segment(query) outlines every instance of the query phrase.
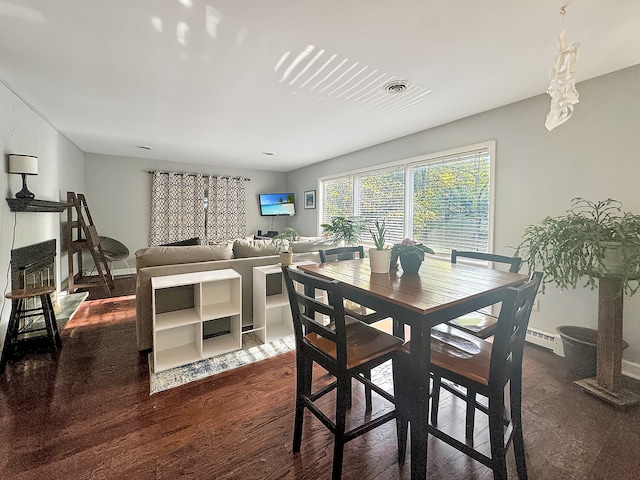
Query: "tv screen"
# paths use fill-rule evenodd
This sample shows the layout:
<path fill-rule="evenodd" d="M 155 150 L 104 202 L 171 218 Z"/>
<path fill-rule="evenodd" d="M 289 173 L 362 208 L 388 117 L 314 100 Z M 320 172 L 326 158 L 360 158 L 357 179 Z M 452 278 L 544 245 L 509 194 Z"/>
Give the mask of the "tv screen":
<path fill-rule="evenodd" d="M 279 193 L 259 194 L 259 198 L 260 214 L 263 216 L 291 216 L 295 215 L 295 208 L 294 193 L 291 192 L 287 193 Z"/>

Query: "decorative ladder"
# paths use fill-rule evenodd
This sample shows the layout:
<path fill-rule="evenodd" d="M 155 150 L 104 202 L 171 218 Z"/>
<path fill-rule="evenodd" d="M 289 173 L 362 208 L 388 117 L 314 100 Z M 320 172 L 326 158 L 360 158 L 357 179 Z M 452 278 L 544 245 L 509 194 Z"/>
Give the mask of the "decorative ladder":
<path fill-rule="evenodd" d="M 75 293 L 77 289 L 103 287 L 111 297 L 114 285 L 112 276 L 100 242 L 96 227 L 93 222 L 84 194 L 71 192 L 67 192 L 67 239 L 69 283 L 69 293 Z M 85 276 L 82 268 L 83 258 L 82 254 L 83 250 L 88 250 L 93 259 L 98 276 Z M 73 257 L 78 254 L 76 264 Z M 76 238 L 74 240 L 74 230 Z M 77 264 L 77 274 L 75 268 Z"/>

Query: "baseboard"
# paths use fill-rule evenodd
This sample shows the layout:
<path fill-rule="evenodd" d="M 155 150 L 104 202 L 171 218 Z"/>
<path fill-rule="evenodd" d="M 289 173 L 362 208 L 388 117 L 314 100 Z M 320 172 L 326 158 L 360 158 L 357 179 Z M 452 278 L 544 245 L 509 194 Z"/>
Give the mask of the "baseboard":
<path fill-rule="evenodd" d="M 626 376 L 633 378 L 640 381 L 640 364 L 626 360 L 622 360 L 622 373 Z"/>
<path fill-rule="evenodd" d="M 112 277 L 121 276 L 130 276 L 134 274 L 135 273 L 131 270 L 126 268 L 121 268 L 123 269 L 116 269 L 111 271 Z"/>

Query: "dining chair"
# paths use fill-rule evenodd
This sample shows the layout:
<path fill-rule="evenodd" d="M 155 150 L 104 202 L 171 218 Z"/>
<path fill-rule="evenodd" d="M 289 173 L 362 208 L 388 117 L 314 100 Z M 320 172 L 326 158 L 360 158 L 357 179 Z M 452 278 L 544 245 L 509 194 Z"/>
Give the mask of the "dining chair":
<path fill-rule="evenodd" d="M 443 388 L 466 402 L 466 439 L 472 439 L 474 433 L 476 396 L 474 390 L 468 387 L 465 391 L 461 391 L 458 386 L 447 381 L 443 381 L 436 373 L 432 371 L 432 395 L 431 422 L 437 425 L 440 388 Z M 448 321 L 447 324 L 479 338 L 486 339 L 494 335 L 498 321 L 498 317 L 486 312 L 477 311 Z M 523 260 L 519 257 L 512 257 L 496 254 L 471 251 L 459 251 L 454 249 L 451 253 L 451 263 L 457 263 L 458 257 L 506 265 L 510 273 L 518 273 Z M 450 334 L 454 334 L 459 330 L 452 330 Z"/>
<path fill-rule="evenodd" d="M 330 261 L 351 260 L 357 258 L 364 258 L 364 249 L 362 245 L 353 246 L 337 247 L 329 249 L 323 249 L 318 251 L 322 263 Z M 356 254 L 358 255 L 356 258 Z"/>
<path fill-rule="evenodd" d="M 357 246 L 337 247 L 318 251 L 322 263 L 333 261 L 352 260 L 358 258 L 364 258 L 364 249 L 362 245 Z M 386 315 L 380 314 L 374 310 L 347 299 L 345 299 L 345 306 L 346 314 L 363 322 L 369 324 L 376 322 L 386 317 Z"/>
<path fill-rule="evenodd" d="M 332 479 L 341 478 L 343 453 L 345 443 L 395 418 L 397 409 L 395 397 L 371 381 L 371 369 L 396 357 L 403 341 L 352 318 L 346 317 L 343 302 L 343 287 L 337 281 L 328 281 L 283 265 L 282 270 L 292 314 L 296 347 L 296 392 L 293 451 L 299 453 L 301 446 L 304 412 L 305 408 L 315 415 L 334 435 L 334 446 Z M 372 418 L 367 414 L 365 423 L 346 431 L 346 413 L 351 401 L 351 381 L 352 377 L 395 406 L 392 410 Z M 336 379 L 332 383 L 313 392 L 313 366 L 315 362 Z M 336 389 L 335 420 L 330 419 L 316 403 L 321 397 Z M 366 398 L 366 411 L 371 411 L 371 398 Z M 394 392 L 398 389 L 395 385 L 396 373 L 394 369 Z M 329 320 L 327 325 L 322 316 Z"/>
<path fill-rule="evenodd" d="M 446 325 L 434 327 L 431 334 L 431 348 L 430 369 L 436 377 L 447 379 L 460 386 L 488 398 L 488 406 L 473 401 L 473 412 L 477 409 L 488 415 L 489 425 L 490 455 L 485 455 L 468 443 L 463 442 L 439 429 L 432 423 L 428 424 L 429 433 L 453 447 L 492 469 L 494 479 L 507 479 L 506 452 L 513 441 L 518 478 L 522 480 L 527 478 L 521 415 L 522 381 L 522 360 L 527 326 L 542 276 L 541 272 L 535 272 L 523 286 L 508 288 L 503 301 L 493 342 L 489 342 Z M 399 429 L 399 452 L 404 456 L 407 426 L 405 421 Z M 404 372 L 409 355 L 398 355 L 398 372 Z M 508 410 L 505 400 L 505 388 L 508 383 Z M 403 348 L 404 353 L 410 352 L 410 341 Z M 401 378 L 396 384 L 400 386 L 406 385 Z M 399 396 L 403 396 L 403 392 L 395 392 Z M 438 404 L 432 400 L 432 408 Z"/>
<path fill-rule="evenodd" d="M 447 323 L 475 336 L 485 339 L 493 335 L 497 324 L 497 317 L 493 315 L 483 312 L 474 312 L 471 314 L 451 320 Z M 523 260 L 519 257 L 511 257 L 503 255 L 470 251 L 464 251 L 452 250 L 451 255 L 451 263 L 457 263 L 458 257 L 484 261 L 488 262 L 509 265 L 508 272 L 517 273 L 521 266 Z"/>

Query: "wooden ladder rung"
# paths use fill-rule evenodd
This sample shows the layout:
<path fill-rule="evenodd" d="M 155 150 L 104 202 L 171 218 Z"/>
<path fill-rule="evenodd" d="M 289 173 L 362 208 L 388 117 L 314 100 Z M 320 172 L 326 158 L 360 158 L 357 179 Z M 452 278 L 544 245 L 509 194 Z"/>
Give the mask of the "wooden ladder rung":
<path fill-rule="evenodd" d="M 103 287 L 110 296 L 114 285 L 112 276 L 94 224 L 84 195 L 73 192 L 67 192 L 67 236 L 69 271 L 69 293 L 74 293 L 79 288 L 86 288 Z M 86 282 L 82 269 L 82 252 L 86 248 L 92 256 L 98 275 L 95 281 Z M 78 273 L 74 273 L 75 269 L 74 256 L 79 253 L 77 260 Z M 77 237 L 73 239 L 75 228 Z M 74 220 L 74 211 L 76 216 Z"/>

